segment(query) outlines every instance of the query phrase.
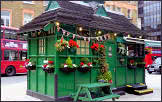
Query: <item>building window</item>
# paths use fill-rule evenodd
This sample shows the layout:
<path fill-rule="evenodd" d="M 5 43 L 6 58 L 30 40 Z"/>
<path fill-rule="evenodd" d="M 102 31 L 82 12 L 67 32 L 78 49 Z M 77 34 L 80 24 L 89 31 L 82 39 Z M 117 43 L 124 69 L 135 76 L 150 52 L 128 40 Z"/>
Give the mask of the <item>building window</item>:
<path fill-rule="evenodd" d="M 46 6 L 48 5 L 49 1 L 43 1 L 43 5 Z"/>
<path fill-rule="evenodd" d="M 39 54 L 45 54 L 45 39 L 39 39 Z"/>
<path fill-rule="evenodd" d="M 79 45 L 79 48 L 77 48 L 77 54 L 80 55 L 89 55 L 89 45 L 88 41 L 81 40 L 77 40 L 77 44 Z"/>
<path fill-rule="evenodd" d="M 33 1 L 23 1 L 23 3 L 31 4 L 35 4 L 34 3 Z"/>
<path fill-rule="evenodd" d="M 113 11 L 115 11 L 115 6 L 113 4 Z"/>
<path fill-rule="evenodd" d="M 131 18 L 131 11 L 132 10 L 128 9 L 128 18 Z"/>
<path fill-rule="evenodd" d="M 6 10 L 2 10 L 1 13 L 1 19 L 3 23 L 4 26 L 10 26 L 10 12 Z"/>
<path fill-rule="evenodd" d="M 31 21 L 32 19 L 32 14 L 28 13 L 24 13 L 24 24 L 25 24 Z"/>
<path fill-rule="evenodd" d="M 109 10 L 110 10 L 110 5 L 106 5 L 106 9 Z"/>

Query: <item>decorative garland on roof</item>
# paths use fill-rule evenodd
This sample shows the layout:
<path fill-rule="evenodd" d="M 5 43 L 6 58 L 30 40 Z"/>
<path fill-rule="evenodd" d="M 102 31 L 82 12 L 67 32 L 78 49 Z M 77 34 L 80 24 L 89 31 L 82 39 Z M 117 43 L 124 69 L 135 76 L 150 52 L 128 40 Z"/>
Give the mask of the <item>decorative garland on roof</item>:
<path fill-rule="evenodd" d="M 62 30 L 63 36 L 69 36 L 71 33 L 73 36 L 73 40 L 75 37 L 84 39 L 86 41 L 90 42 L 90 40 L 94 40 L 101 41 L 113 39 L 115 38 L 115 35 L 114 34 L 110 34 L 108 33 L 104 35 L 96 37 L 89 37 L 81 36 L 77 34 L 75 34 L 63 29 L 64 28 L 58 27 L 57 28 L 58 33 L 61 29 Z"/>

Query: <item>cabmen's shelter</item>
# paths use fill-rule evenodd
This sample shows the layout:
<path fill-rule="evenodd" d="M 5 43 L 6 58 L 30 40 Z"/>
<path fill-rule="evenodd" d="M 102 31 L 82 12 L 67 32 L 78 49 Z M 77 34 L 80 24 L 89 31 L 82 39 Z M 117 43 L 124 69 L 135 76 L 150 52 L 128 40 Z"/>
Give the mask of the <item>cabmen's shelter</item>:
<path fill-rule="evenodd" d="M 74 95 L 74 99 L 86 100 L 90 99 L 90 93 L 87 97 L 89 98 L 79 97 L 79 85 L 84 84 L 86 84 L 82 86 L 87 87 L 92 87 L 91 85 L 86 85 L 87 84 L 95 83 L 99 83 L 99 81 L 103 81 L 103 83 L 111 83 L 112 90 L 125 90 L 127 86 L 125 85 L 132 85 L 141 83 L 145 84 L 145 73 L 144 68 L 142 64 L 144 56 L 144 40 L 140 39 L 134 40 L 125 36 L 140 37 L 144 37 L 144 33 L 129 21 L 126 17 L 110 12 L 106 11 L 103 5 L 98 5 L 95 9 L 89 6 L 68 1 L 50 1 L 44 13 L 39 16 L 35 18 L 30 22 L 21 27 L 19 34 L 28 34 L 28 56 L 29 62 L 26 66 L 29 70 L 28 69 L 27 84 L 27 94 L 44 100 L 51 100 L 64 99 L 70 98 Z M 94 84 L 93 88 L 94 87 L 101 86 L 103 85 L 98 84 Z M 108 72 L 107 77 L 102 74 L 106 72 Z M 93 100 L 93 101 L 105 99 L 98 98 Z M 111 96 L 112 98 L 116 96 Z"/>

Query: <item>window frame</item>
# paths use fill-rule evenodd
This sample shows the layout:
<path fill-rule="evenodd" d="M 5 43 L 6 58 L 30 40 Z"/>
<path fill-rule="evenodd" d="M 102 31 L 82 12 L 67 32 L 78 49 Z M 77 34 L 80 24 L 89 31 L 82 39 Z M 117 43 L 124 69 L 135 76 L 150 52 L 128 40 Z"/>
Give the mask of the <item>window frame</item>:
<path fill-rule="evenodd" d="M 34 1 L 21 1 L 25 4 L 35 4 Z"/>
<path fill-rule="evenodd" d="M 12 19 L 12 11 L 8 9 L 1 9 L 1 12 L 4 11 L 5 11 L 9 12 L 9 16 L 5 16 L 1 15 L 1 19 L 3 20 L 3 25 L 6 26 L 6 18 L 10 19 L 9 20 L 9 24 L 8 27 L 12 26 L 11 25 Z M 1 14 L 2 14 L 3 13 L 1 13 Z M 5 19 L 4 20 L 4 18 L 5 18 Z"/>

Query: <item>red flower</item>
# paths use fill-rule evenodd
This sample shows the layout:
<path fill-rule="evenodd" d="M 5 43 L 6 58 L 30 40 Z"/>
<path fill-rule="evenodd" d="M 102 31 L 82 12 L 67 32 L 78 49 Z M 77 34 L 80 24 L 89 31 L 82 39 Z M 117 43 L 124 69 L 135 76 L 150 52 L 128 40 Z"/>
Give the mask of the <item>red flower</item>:
<path fill-rule="evenodd" d="M 69 47 L 75 47 L 79 48 L 79 45 L 73 40 L 69 40 Z"/>
<path fill-rule="evenodd" d="M 49 64 L 53 64 L 53 61 L 48 61 Z"/>
<path fill-rule="evenodd" d="M 91 49 L 98 50 L 99 46 L 99 44 L 97 43 L 93 43 L 93 46 L 92 44 Z"/>
<path fill-rule="evenodd" d="M 130 64 L 133 64 L 134 62 L 134 60 L 130 60 Z"/>
<path fill-rule="evenodd" d="M 109 83 L 112 83 L 112 80 L 109 80 Z"/>
<path fill-rule="evenodd" d="M 80 62 L 80 65 L 83 66 L 85 64 L 82 62 Z"/>
<path fill-rule="evenodd" d="M 90 66 L 92 63 L 89 62 L 87 65 Z"/>
<path fill-rule="evenodd" d="M 43 65 L 44 68 L 48 67 L 47 66 L 47 64 Z"/>
<path fill-rule="evenodd" d="M 100 45 L 101 48 L 104 48 L 104 45 Z"/>

